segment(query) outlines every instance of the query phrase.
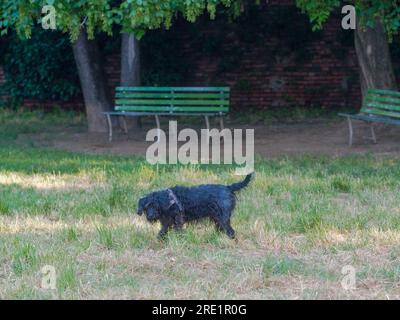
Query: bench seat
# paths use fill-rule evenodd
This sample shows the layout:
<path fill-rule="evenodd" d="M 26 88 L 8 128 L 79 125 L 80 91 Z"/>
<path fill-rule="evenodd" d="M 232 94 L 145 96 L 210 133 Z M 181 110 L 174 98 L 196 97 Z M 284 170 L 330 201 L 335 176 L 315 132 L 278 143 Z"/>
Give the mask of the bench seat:
<path fill-rule="evenodd" d="M 345 117 L 349 117 L 356 120 L 359 120 L 367 122 L 376 122 L 395 125 L 400 125 L 400 119 L 395 119 L 384 117 L 379 117 L 373 116 L 366 114 L 352 114 L 340 113 L 337 115 Z"/>

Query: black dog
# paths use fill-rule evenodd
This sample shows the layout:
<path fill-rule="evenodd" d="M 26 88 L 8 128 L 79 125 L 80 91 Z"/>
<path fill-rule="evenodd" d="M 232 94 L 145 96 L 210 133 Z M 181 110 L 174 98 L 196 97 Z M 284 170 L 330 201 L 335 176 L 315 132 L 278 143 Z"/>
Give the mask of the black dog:
<path fill-rule="evenodd" d="M 192 187 L 185 187 L 177 186 L 173 188 L 154 192 L 140 199 L 138 203 L 138 215 L 142 215 L 144 211 L 148 221 L 153 223 L 160 220 L 162 227 L 159 233 L 159 238 L 163 238 L 171 227 L 180 230 L 184 223 L 193 221 L 208 217 L 215 222 L 216 226 L 219 231 L 224 231 L 232 240 L 235 236 L 235 232 L 231 226 L 230 221 L 231 215 L 235 207 L 236 199 L 234 192 L 238 191 L 247 186 L 253 177 L 254 173 L 245 176 L 247 177 L 241 182 L 227 186 L 223 185 L 203 185 Z"/>

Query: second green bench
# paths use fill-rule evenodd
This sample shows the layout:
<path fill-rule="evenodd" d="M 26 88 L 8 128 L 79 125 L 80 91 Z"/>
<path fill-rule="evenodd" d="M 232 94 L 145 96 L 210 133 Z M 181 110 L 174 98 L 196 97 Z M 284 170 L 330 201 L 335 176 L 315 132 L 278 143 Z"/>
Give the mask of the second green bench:
<path fill-rule="evenodd" d="M 353 129 L 352 120 L 358 120 L 370 123 L 371 138 L 376 144 L 376 135 L 374 130 L 373 123 L 382 123 L 394 125 L 400 125 L 400 92 L 390 90 L 370 89 L 365 98 L 362 108 L 358 114 L 339 113 L 339 115 L 347 118 L 349 130 L 349 145 L 353 145 Z"/>

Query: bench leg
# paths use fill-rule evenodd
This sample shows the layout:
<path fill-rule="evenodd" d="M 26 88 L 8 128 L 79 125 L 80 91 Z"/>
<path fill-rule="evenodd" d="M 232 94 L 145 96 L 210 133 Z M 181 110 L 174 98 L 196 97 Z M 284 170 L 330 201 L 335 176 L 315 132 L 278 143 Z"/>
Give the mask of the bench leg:
<path fill-rule="evenodd" d="M 126 120 L 126 117 L 124 116 L 122 116 L 122 120 L 123 128 L 125 134 L 128 134 L 128 128 Z"/>
<path fill-rule="evenodd" d="M 373 141 L 376 145 L 377 141 L 376 136 L 373 124 L 371 123 L 370 125 L 371 135 Z"/>
<path fill-rule="evenodd" d="M 109 129 L 109 142 L 113 141 L 112 140 L 113 133 L 112 129 L 112 125 L 111 116 L 110 114 L 106 114 L 107 121 Z"/>
<path fill-rule="evenodd" d="M 353 143 L 353 130 L 352 121 L 350 117 L 347 117 L 349 130 L 349 146 L 351 147 Z"/>
<path fill-rule="evenodd" d="M 155 117 L 157 128 L 157 136 L 158 142 L 160 142 L 161 134 L 160 122 L 159 117 L 158 115 L 155 115 Z"/>

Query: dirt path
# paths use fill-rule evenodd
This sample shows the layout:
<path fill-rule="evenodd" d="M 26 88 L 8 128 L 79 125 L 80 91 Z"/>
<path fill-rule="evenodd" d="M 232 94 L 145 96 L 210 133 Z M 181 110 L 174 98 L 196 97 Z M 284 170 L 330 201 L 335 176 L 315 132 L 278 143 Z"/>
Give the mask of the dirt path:
<path fill-rule="evenodd" d="M 354 145 L 351 149 L 347 144 L 348 135 L 347 124 L 344 120 L 320 120 L 310 122 L 287 125 L 255 126 L 227 126 L 233 129 L 255 129 L 255 150 L 256 154 L 266 158 L 273 158 L 292 155 L 310 154 L 341 155 L 359 153 L 390 154 L 400 154 L 400 127 L 376 125 L 376 132 L 378 140 L 377 145 L 365 138 L 370 134 L 368 126 L 363 123 L 355 123 L 355 138 Z M 145 141 L 146 132 L 152 127 L 147 126 L 142 129 L 131 131 L 127 136 L 121 133 L 116 133 L 113 142 L 109 143 L 106 134 L 89 134 L 72 130 L 67 130 L 56 134 L 35 136 L 33 141 L 49 146 L 65 150 L 101 154 L 136 155 L 145 155 L 147 148 L 151 143 Z"/>

